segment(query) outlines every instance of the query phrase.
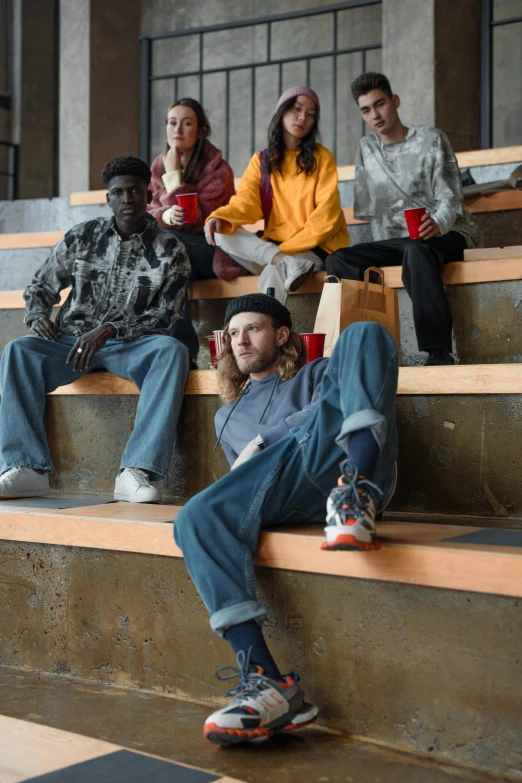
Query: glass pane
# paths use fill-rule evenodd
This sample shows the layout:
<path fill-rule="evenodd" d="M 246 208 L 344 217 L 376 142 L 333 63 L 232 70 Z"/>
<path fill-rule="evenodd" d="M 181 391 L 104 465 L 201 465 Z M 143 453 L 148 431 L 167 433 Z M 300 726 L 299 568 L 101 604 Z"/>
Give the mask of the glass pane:
<path fill-rule="evenodd" d="M 492 90 L 493 116 L 493 146 L 498 147 L 522 144 L 522 22 L 493 28 L 493 69 Z"/>
<path fill-rule="evenodd" d="M 493 0 L 493 21 L 499 21 L 505 19 L 522 17 L 522 0 Z"/>

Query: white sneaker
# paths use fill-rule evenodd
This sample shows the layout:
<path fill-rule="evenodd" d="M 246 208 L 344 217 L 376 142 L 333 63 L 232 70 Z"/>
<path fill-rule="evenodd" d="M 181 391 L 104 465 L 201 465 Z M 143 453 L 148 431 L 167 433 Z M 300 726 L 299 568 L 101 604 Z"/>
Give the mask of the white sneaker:
<path fill-rule="evenodd" d="M 151 485 L 147 475 L 143 470 L 136 468 L 126 468 L 116 478 L 114 494 L 114 499 L 116 500 L 139 503 L 158 503 L 161 499 L 161 495 L 159 491 Z"/>
<path fill-rule="evenodd" d="M 304 283 L 315 271 L 315 262 L 311 260 L 301 259 L 299 257 L 285 256 L 284 262 L 285 278 L 284 288 L 288 292 L 296 292 Z"/>
<path fill-rule="evenodd" d="M 19 498 L 47 496 L 50 492 L 48 471 L 41 474 L 31 468 L 23 466 L 18 466 L 10 469 L 0 475 L 0 498 Z"/>

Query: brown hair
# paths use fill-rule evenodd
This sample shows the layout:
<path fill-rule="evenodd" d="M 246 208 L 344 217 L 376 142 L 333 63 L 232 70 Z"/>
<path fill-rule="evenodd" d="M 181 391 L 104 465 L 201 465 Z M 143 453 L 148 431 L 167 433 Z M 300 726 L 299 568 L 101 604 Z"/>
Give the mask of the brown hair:
<path fill-rule="evenodd" d="M 181 98 L 170 106 L 167 112 L 167 125 L 168 123 L 168 114 L 170 110 L 178 106 L 183 106 L 192 109 L 196 116 L 198 131 L 198 137 L 194 147 L 188 164 L 182 175 L 182 182 L 197 182 L 201 174 L 204 167 L 204 150 L 206 141 L 211 132 L 210 124 L 207 116 L 201 104 L 193 98 Z M 169 146 L 167 142 L 166 146 L 165 155 L 169 150 Z"/>
<path fill-rule="evenodd" d="M 249 378 L 249 374 L 243 374 L 239 369 L 235 358 L 233 354 L 228 325 L 224 328 L 223 341 L 223 349 L 217 358 L 218 365 L 217 372 L 217 385 L 221 400 L 225 403 L 230 403 L 237 399 Z M 287 342 L 280 346 L 280 357 L 277 371 L 282 381 L 287 381 L 294 377 L 307 361 L 307 353 L 305 344 L 300 335 L 295 330 L 290 329 Z M 274 330 L 284 325 L 276 319 L 270 318 L 271 323 Z"/>

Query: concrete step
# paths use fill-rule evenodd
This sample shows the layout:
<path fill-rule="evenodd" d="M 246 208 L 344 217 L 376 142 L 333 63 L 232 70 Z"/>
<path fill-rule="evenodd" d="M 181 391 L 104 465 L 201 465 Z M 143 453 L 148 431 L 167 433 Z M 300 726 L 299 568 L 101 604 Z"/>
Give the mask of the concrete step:
<path fill-rule="evenodd" d="M 454 319 L 454 352 L 459 362 L 466 364 L 497 363 L 509 363 L 522 361 L 522 280 L 505 280 L 497 282 L 447 286 L 448 296 Z M 190 302 L 192 319 L 200 340 L 201 353 L 199 359 L 199 368 L 206 369 L 209 365 L 207 335 L 221 326 L 229 299 L 197 299 Z M 411 302 L 405 290 L 399 288 L 399 304 L 401 328 L 402 365 L 409 366 L 423 364 L 427 355 L 419 352 L 414 329 Z M 319 299 L 318 293 L 292 295 L 287 303 L 293 317 L 295 328 L 302 332 L 313 331 Z M 23 313 L 12 308 L 3 309 L 0 301 L 0 352 L 8 341 L 27 333 L 23 320 Z M 462 262 L 466 265 L 491 263 L 487 261 Z M 522 278 L 522 259 L 514 261 L 520 268 Z"/>
<path fill-rule="evenodd" d="M 33 750 L 23 758 L 15 757 L 25 771 L 37 756 L 40 766 L 52 756 L 51 749 L 57 748 L 62 767 L 64 751 L 69 757 L 75 742 L 79 751 L 89 741 L 89 753 L 108 742 L 215 773 L 215 777 L 230 783 L 239 778 L 250 783 L 264 783 L 271 780 L 283 783 L 324 780 L 356 781 L 360 783 L 411 781 L 418 783 L 487 783 L 507 779 L 503 776 L 424 755 L 366 742 L 324 730 L 316 725 L 266 744 L 253 755 L 251 747 L 224 753 L 202 740 L 202 725 L 209 712 L 209 706 L 174 698 L 168 695 L 74 679 L 63 675 L 46 675 L 15 668 L 0 669 L 0 687 L 4 697 L 4 724 L 11 728 L 15 741 L 24 733 L 27 750 Z M 6 748 L 12 755 L 13 747 L 5 742 Z M 15 730 L 9 724 L 22 722 Z M 41 746 L 42 754 L 33 752 Z M 201 776 L 194 781 L 206 779 Z"/>
<path fill-rule="evenodd" d="M 395 511 L 491 515 L 501 524 L 504 517 L 513 515 L 515 525 L 522 526 L 522 486 L 520 482 L 520 454 L 518 430 L 513 423 L 522 420 L 522 394 L 423 394 L 399 395 L 397 405 L 400 450 L 398 487 L 389 509 Z M 50 481 L 56 489 L 95 492 L 112 492 L 121 456 L 133 425 L 137 402 L 136 395 L 50 395 L 46 409 L 46 426 L 55 470 Z M 217 396 L 206 394 L 185 396 L 176 444 L 164 490 L 166 496 L 187 498 L 209 485 L 229 469 L 222 450 L 213 451 L 215 436 L 213 418 L 220 404 Z"/>
<path fill-rule="evenodd" d="M 297 668 L 309 698 L 321 707 L 321 725 L 352 735 L 486 768 L 500 774 L 515 772 L 522 763 L 518 737 L 522 677 L 517 676 L 522 639 L 519 598 L 487 592 L 487 561 L 511 591 L 510 573 L 519 586 L 521 547 L 488 547 L 439 541 L 463 528 L 441 527 L 434 541 L 433 525 L 416 525 L 419 542 L 407 541 L 413 533 L 387 526 L 392 541 L 375 553 L 331 553 L 327 573 L 318 573 L 311 547 L 319 546 L 320 530 L 270 532 L 262 541 L 256 574 L 259 596 L 270 610 L 265 635 L 282 669 Z M 75 677 L 154 690 L 204 702 L 222 703 L 224 689 L 213 678 L 217 666 L 234 663 L 228 646 L 209 631 L 207 614 L 188 576 L 183 560 L 174 553 L 170 526 L 159 521 L 174 516 L 173 509 L 119 504 L 63 512 L 20 509 L 0 512 L 2 581 L 7 596 L 0 604 L 1 664 L 68 675 L 72 691 Z M 26 711 L 42 715 L 26 701 L 36 690 L 35 684 L 3 698 L 3 706 L 24 701 Z M 444 577 L 461 579 L 459 590 L 426 583 L 426 579 Z M 482 592 L 468 591 L 464 585 L 472 572 Z M 146 704 L 139 711 L 141 726 L 150 726 Z M 397 581 L 382 581 L 386 568 L 394 568 Z M 116 700 L 118 716 L 130 715 L 121 698 Z M 424 780 L 409 773 L 389 780 Z M 139 537 L 141 551 L 120 551 L 135 546 Z M 59 528 L 69 531 L 68 538 L 58 536 Z M 90 710 L 82 707 L 77 714 L 90 715 Z M 311 549 L 307 560 L 301 546 Z M 281 550 L 283 537 L 291 539 Z"/>

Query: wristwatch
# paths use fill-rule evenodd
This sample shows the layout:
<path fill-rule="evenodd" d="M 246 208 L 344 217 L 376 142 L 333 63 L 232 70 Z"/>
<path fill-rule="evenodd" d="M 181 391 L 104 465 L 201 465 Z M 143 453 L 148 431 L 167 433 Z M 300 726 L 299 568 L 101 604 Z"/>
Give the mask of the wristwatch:
<path fill-rule="evenodd" d="M 265 444 L 261 435 L 259 434 L 254 437 L 253 441 L 262 451 L 265 447 Z"/>

